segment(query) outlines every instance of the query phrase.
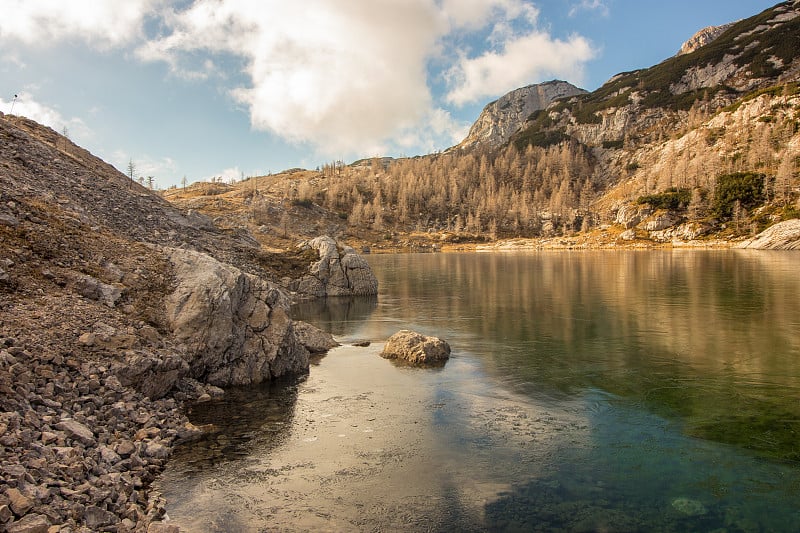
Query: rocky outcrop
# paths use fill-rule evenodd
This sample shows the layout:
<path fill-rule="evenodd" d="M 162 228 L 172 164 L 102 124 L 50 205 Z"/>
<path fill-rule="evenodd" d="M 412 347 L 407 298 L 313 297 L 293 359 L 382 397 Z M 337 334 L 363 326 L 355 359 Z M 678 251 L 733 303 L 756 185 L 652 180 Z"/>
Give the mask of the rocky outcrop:
<path fill-rule="evenodd" d="M 682 45 L 677 55 L 683 55 L 691 53 L 704 46 L 710 43 L 736 23 L 729 23 L 718 26 L 711 26 L 701 29 Z"/>
<path fill-rule="evenodd" d="M 320 236 L 300 244 L 299 248 L 309 250 L 316 250 L 320 259 L 310 265 L 309 273 L 296 280 L 288 280 L 288 285 L 291 290 L 304 297 L 346 296 L 377 295 L 378 282 L 367 261 L 351 247 L 344 245 L 340 245 L 332 238 L 328 236 Z"/>
<path fill-rule="evenodd" d="M 754 238 L 739 244 L 737 248 L 772 250 L 800 250 L 800 220 L 793 219 L 776 224 L 768 228 Z"/>
<path fill-rule="evenodd" d="M 674 226 L 680 221 L 679 217 L 674 213 L 667 211 L 658 211 L 650 216 L 638 225 L 639 227 L 649 232 L 654 232 L 661 231 Z"/>
<path fill-rule="evenodd" d="M 678 243 L 696 240 L 706 235 L 712 230 L 714 226 L 708 222 L 698 221 L 693 221 L 650 232 L 650 238 L 659 242 L 671 242 Z"/>
<path fill-rule="evenodd" d="M 486 105 L 477 120 L 471 128 L 467 136 L 457 147 L 462 148 L 467 148 L 479 145 L 491 147 L 502 145 L 514 134 L 533 112 L 546 108 L 549 104 L 558 99 L 586 93 L 586 91 L 563 81 L 556 80 L 545 83 L 529 85 L 510 92 L 499 99 Z"/>
<path fill-rule="evenodd" d="M 166 253 L 174 266 L 176 285 L 174 292 L 166 298 L 166 314 L 172 337 L 182 345 L 190 377 L 218 386 L 239 385 L 262 382 L 292 372 L 302 372 L 308 369 L 308 351 L 298 342 L 288 312 L 289 301 L 279 288 L 263 280 L 199 252 L 182 249 L 167 249 Z"/>
<path fill-rule="evenodd" d="M 410 330 L 401 330 L 390 337 L 380 355 L 388 359 L 396 359 L 417 365 L 425 365 L 442 363 L 449 359 L 451 348 L 447 342 L 436 337 L 426 336 Z"/>
<path fill-rule="evenodd" d="M 629 229 L 635 227 L 646 218 L 652 214 L 653 210 L 649 205 L 625 204 L 618 209 L 614 223 L 622 225 L 625 229 Z"/>

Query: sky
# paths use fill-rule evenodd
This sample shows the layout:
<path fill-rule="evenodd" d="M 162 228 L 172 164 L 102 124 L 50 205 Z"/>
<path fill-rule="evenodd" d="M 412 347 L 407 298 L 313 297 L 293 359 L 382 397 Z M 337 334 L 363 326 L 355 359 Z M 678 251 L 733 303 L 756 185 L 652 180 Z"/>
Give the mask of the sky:
<path fill-rule="evenodd" d="M 722 24 L 757 14 L 777 2 L 752 0 L 365 0 L 0 0 L 0 112 L 27 116 L 51 127 L 125 172 L 132 160 L 138 176 L 153 176 L 158 189 L 218 177 L 226 181 L 298 167 L 312 169 L 329 162 L 377 156 L 415 156 L 442 150 L 460 142 L 485 105 L 517 87 L 559 78 L 592 91 L 617 73 L 652 66 L 675 54 L 683 42 L 703 27 Z"/>

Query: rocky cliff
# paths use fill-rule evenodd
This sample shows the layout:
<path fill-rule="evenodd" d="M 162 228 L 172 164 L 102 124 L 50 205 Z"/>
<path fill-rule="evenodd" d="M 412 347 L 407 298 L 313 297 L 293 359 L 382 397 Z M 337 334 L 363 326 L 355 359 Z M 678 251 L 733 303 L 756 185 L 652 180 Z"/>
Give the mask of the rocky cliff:
<path fill-rule="evenodd" d="M 586 91 L 578 88 L 567 82 L 555 80 L 549 82 L 531 85 L 517 89 L 508 93 L 497 100 L 486 105 L 466 137 L 457 147 L 463 149 L 477 146 L 496 147 L 505 143 L 514 134 L 533 112 L 544 109 L 555 100 L 586 93 Z"/>
<path fill-rule="evenodd" d="M 787 250 L 800 250 L 800 220 L 796 219 L 782 222 L 772 226 L 754 238 L 746 240 L 738 245 L 737 248 L 754 249 Z"/>
<path fill-rule="evenodd" d="M 726 26 L 703 30 L 688 42 L 683 53 L 652 67 L 618 75 L 592 93 L 565 98 L 532 115 L 511 140 L 520 151 L 530 146 L 547 149 L 567 142 L 573 152 L 590 151 L 592 158 L 587 180 L 597 192 L 591 204 L 573 211 L 574 216 L 588 216 L 599 223 L 623 220 L 622 227 L 628 240 L 676 243 L 705 238 L 735 241 L 796 214 L 798 183 L 797 153 L 800 142 L 796 125 L 800 100 L 800 57 L 796 36 L 800 31 L 800 4 L 786 1 L 753 17 Z M 724 180 L 737 173 L 763 175 L 752 198 L 738 196 L 726 207 L 716 195 L 725 187 Z M 653 212 L 633 224 L 627 214 L 649 206 Z M 661 201 L 680 192 L 685 198 L 668 206 Z M 739 200 L 738 220 L 732 220 L 731 204 Z"/>

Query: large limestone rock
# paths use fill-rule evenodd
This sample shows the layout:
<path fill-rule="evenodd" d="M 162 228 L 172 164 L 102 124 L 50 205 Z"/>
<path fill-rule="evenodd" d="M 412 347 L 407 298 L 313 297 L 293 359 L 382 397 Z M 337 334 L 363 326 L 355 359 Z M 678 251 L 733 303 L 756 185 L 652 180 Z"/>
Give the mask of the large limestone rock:
<path fill-rule="evenodd" d="M 736 246 L 739 248 L 760 249 L 783 250 L 800 250 L 800 220 L 795 219 L 778 223 L 768 228 L 754 238 L 743 242 Z"/>
<path fill-rule="evenodd" d="M 278 288 L 263 280 L 199 252 L 182 249 L 165 249 L 175 269 L 176 289 L 166 300 L 166 315 L 174 338 L 182 344 L 185 350 L 184 357 L 188 364 L 190 377 L 218 386 L 239 385 L 262 382 L 288 373 L 308 371 L 308 351 L 298 342 L 288 312 L 289 301 Z"/>
<path fill-rule="evenodd" d="M 311 297 L 377 295 L 378 282 L 368 263 L 351 246 L 339 246 L 335 240 L 328 236 L 320 236 L 299 245 L 300 248 L 317 250 L 320 260 L 312 264 L 308 274 L 297 280 L 291 281 L 288 288 L 302 295 Z"/>
<path fill-rule="evenodd" d="M 390 337 L 380 355 L 388 359 L 399 359 L 409 363 L 421 365 L 441 363 L 448 359 L 451 351 L 449 344 L 445 341 L 436 337 L 426 336 L 410 330 L 401 330 Z"/>
<path fill-rule="evenodd" d="M 515 133 L 534 111 L 544 109 L 556 99 L 578 95 L 587 92 L 563 81 L 555 80 L 540 84 L 534 84 L 511 91 L 497 100 L 486 105 L 476 122 L 472 126 L 467 136 L 457 147 L 468 148 L 477 145 L 494 147 L 502 145 Z"/>
<path fill-rule="evenodd" d="M 682 242 L 686 242 L 695 240 L 709 233 L 713 228 L 712 224 L 705 222 L 687 222 L 682 224 L 661 230 L 650 232 L 650 238 L 655 241 L 664 242 L 672 242 L 678 244 Z"/>

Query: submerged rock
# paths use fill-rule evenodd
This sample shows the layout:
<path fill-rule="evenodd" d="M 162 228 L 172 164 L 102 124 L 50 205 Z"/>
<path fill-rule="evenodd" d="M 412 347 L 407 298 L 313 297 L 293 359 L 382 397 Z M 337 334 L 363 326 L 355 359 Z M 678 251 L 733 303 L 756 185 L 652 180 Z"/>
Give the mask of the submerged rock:
<path fill-rule="evenodd" d="M 700 516 L 707 513 L 706 507 L 699 501 L 680 496 L 672 501 L 672 507 L 679 512 L 688 516 Z"/>
<path fill-rule="evenodd" d="M 401 330 L 390 337 L 380 355 L 388 359 L 399 359 L 414 364 L 424 365 L 443 362 L 449 359 L 451 348 L 447 342 L 436 337 L 426 336 L 410 330 Z"/>
<path fill-rule="evenodd" d="M 332 238 L 328 236 L 320 236 L 298 245 L 302 249 L 312 249 L 317 251 L 319 255 L 319 261 L 311 264 L 308 274 L 290 283 L 290 289 L 302 295 L 312 297 L 376 295 L 378 288 L 378 282 L 368 263 L 351 247 L 344 245 L 340 245 Z"/>

